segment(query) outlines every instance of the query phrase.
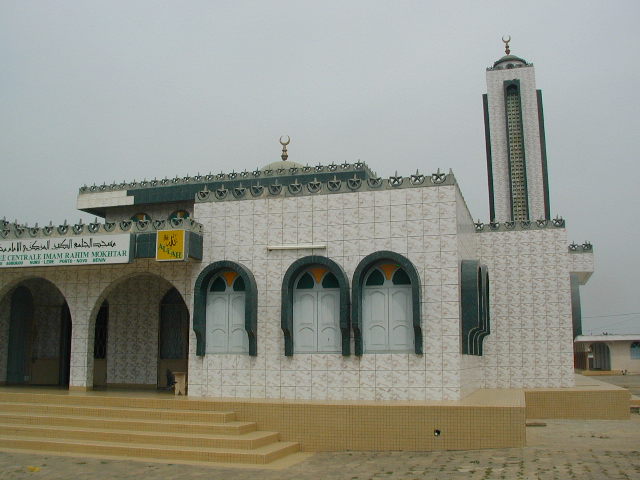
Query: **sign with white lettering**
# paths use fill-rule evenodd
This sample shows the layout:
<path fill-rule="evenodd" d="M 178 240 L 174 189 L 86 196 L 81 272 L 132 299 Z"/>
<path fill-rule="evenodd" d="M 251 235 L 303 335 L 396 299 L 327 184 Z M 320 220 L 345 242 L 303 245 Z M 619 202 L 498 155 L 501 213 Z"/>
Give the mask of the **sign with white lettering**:
<path fill-rule="evenodd" d="M 131 256 L 131 234 L 117 234 L 113 235 L 42 238 L 29 238 L 0 241 L 0 268 L 15 267 L 25 267 L 104 264 L 129 263 Z"/>

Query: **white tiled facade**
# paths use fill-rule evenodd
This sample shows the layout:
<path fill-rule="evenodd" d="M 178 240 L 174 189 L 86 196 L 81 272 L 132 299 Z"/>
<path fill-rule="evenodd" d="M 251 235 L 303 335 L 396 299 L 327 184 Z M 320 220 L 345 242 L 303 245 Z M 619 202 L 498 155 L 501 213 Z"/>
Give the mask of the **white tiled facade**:
<path fill-rule="evenodd" d="M 174 285 L 192 310 L 194 284 L 199 272 L 214 261 L 228 260 L 242 264 L 254 274 L 258 289 L 258 355 L 207 354 L 195 356 L 195 335 L 191 331 L 189 363 L 189 395 L 214 397 L 361 400 L 457 400 L 480 388 L 571 386 L 573 370 L 569 273 L 579 254 L 568 253 L 565 228 L 477 232 L 457 185 L 389 190 L 202 203 L 195 204 L 194 215 L 204 226 L 204 257 L 201 263 L 166 264 L 139 259 L 130 264 L 98 267 L 63 267 L 0 270 L 6 308 L 8 290 L 28 277 L 44 278 L 56 286 L 69 304 L 73 321 L 71 386 L 92 385 L 93 324 L 102 300 L 110 301 L 107 383 L 154 384 L 156 377 L 159 300 Z M 350 280 L 360 259 L 378 250 L 391 250 L 408 258 L 418 270 L 422 287 L 422 323 L 425 354 L 297 354 L 286 358 L 280 320 L 282 282 L 285 271 L 296 259 L 310 254 L 325 255 L 341 265 Z M 486 338 L 484 356 L 461 355 L 459 261 L 476 258 L 488 266 L 491 278 L 491 334 Z M 268 245 L 304 243 L 326 244 L 326 250 L 267 250 Z M 7 338 L 7 309 L 3 307 L 1 338 Z"/>
<path fill-rule="evenodd" d="M 204 265 L 223 259 L 240 263 L 252 271 L 258 286 L 258 358 L 232 355 L 210 355 L 194 358 L 189 367 L 190 391 L 212 396 L 306 399 L 425 400 L 458 399 L 461 391 L 459 371 L 461 363 L 459 344 L 458 239 L 457 201 L 461 198 L 456 185 L 269 199 L 203 203 L 196 204 L 195 217 L 205 226 L 206 238 Z M 282 282 L 285 271 L 298 258 L 312 254 L 327 256 L 342 266 L 350 280 L 359 261 L 367 255 L 382 250 L 389 250 L 407 257 L 418 270 L 422 284 L 422 305 L 425 354 L 368 354 L 344 357 L 340 354 L 296 354 L 291 357 L 284 357 L 284 342 L 280 322 Z M 327 246 L 326 250 L 268 250 L 267 245 L 320 243 Z M 467 212 L 466 229 L 473 233 L 473 226 Z"/>
<path fill-rule="evenodd" d="M 570 273 L 570 255 L 567 248 L 566 232 L 564 228 L 504 232 L 488 232 L 479 234 L 479 256 L 488 267 L 491 277 L 492 334 L 485 339 L 484 366 L 485 384 L 487 388 L 503 388 L 566 387 L 574 385 L 573 360 Z"/>

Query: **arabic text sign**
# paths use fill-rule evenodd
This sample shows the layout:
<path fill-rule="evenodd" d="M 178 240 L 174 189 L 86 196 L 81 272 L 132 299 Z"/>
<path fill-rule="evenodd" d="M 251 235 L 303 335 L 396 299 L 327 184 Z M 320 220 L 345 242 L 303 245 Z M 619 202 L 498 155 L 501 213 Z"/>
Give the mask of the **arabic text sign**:
<path fill-rule="evenodd" d="M 157 232 L 157 237 L 156 260 L 161 261 L 181 261 L 185 260 L 185 230 L 165 230 Z"/>
<path fill-rule="evenodd" d="M 130 234 L 125 234 L 119 235 L 86 236 L 65 238 L 58 237 L 33 239 L 29 238 L 0 241 L 0 268 L 72 265 L 103 264 L 126 263 L 130 262 Z"/>

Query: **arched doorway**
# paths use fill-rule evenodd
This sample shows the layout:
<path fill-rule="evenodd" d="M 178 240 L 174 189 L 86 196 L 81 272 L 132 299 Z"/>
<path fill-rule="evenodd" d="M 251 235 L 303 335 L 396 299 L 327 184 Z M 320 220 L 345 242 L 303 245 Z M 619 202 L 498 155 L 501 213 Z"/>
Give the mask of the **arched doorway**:
<path fill-rule="evenodd" d="M 72 327 L 70 311 L 64 297 L 58 289 L 46 279 L 34 278 L 22 282 L 10 292 L 9 329 L 8 341 L 5 347 L 7 352 L 7 360 L 6 383 L 16 385 L 49 385 L 68 386 L 70 374 L 71 334 Z"/>
<path fill-rule="evenodd" d="M 31 375 L 31 366 L 29 360 L 31 356 L 31 342 L 33 318 L 33 297 L 29 289 L 23 286 L 16 288 L 11 297 L 8 350 L 7 381 L 8 384 L 18 384 L 27 383 Z"/>
<path fill-rule="evenodd" d="M 590 370 L 602 370 L 607 371 L 611 370 L 610 357 L 610 351 L 608 345 L 604 343 L 595 343 L 591 345 L 591 351 L 592 355 L 589 359 L 589 366 Z"/>
<path fill-rule="evenodd" d="M 166 387 L 167 383 L 167 369 L 172 371 L 187 372 L 188 354 L 189 312 L 182 296 L 172 284 L 158 275 L 144 273 L 119 279 L 112 284 L 100 298 L 100 307 L 95 307 L 93 386 L 99 388 L 153 389 Z"/>
<path fill-rule="evenodd" d="M 163 388 L 167 386 L 167 370 L 174 372 L 187 372 L 188 362 L 189 312 L 183 299 L 177 289 L 173 288 L 165 294 L 160 304 L 158 374 L 158 387 Z"/>
<path fill-rule="evenodd" d="M 107 300 L 104 300 L 101 305 L 96 318 L 94 333 L 94 360 L 93 387 L 105 387 L 107 383 L 107 348 L 108 330 L 109 304 Z"/>

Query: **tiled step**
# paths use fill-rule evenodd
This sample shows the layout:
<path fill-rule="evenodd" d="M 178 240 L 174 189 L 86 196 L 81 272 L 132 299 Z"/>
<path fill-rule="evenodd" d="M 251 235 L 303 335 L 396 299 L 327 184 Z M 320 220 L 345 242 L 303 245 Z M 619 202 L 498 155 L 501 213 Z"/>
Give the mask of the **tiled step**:
<path fill-rule="evenodd" d="M 238 435 L 256 430 L 256 422 L 229 421 L 222 423 L 191 423 L 183 421 L 166 421 L 160 422 L 152 420 L 129 420 L 89 416 L 43 415 L 21 412 L 8 413 L 0 411 L 0 423 L 18 425 L 39 425 L 77 427 L 100 429 L 130 430 L 140 432 L 157 432 L 176 433 L 209 434 L 215 435 L 219 434 Z"/>
<path fill-rule="evenodd" d="M 64 439 L 39 439 L 13 435 L 8 435 L 0 434 L 0 448 L 6 448 L 14 450 L 46 451 L 60 453 L 98 455 L 123 457 L 163 459 L 169 460 L 178 459 L 187 461 L 262 464 L 266 464 L 298 451 L 299 445 L 293 442 L 283 442 L 273 443 L 250 450 L 244 450 L 229 448 L 199 448 L 176 446 L 162 446 L 147 444 L 126 444 L 98 441 L 87 441 Z"/>
<path fill-rule="evenodd" d="M 4 436 L 25 437 L 36 438 L 42 440 L 75 440 L 96 441 L 137 445 L 143 444 L 203 448 L 224 448 L 244 450 L 255 449 L 279 441 L 277 432 L 256 431 L 239 435 L 184 434 L 157 432 L 147 433 L 128 430 L 110 430 L 73 427 L 0 424 L 0 431 Z"/>
<path fill-rule="evenodd" d="M 166 394 L 135 397 L 126 395 L 116 395 L 107 393 L 103 395 L 93 394 L 75 395 L 60 391 L 56 393 L 37 393 L 14 391 L 0 391 L 0 402 L 14 402 L 34 404 L 38 403 L 62 405 L 124 407 L 131 408 L 145 408 L 183 410 L 217 410 L 215 400 L 191 399 L 187 397 L 178 397 Z"/>
<path fill-rule="evenodd" d="M 219 423 L 235 420 L 235 413 L 228 411 L 213 411 L 207 412 L 200 410 L 187 410 L 140 408 L 113 407 L 66 405 L 38 403 L 24 403 L 0 401 L 0 412 L 28 412 L 37 415 L 59 415 L 82 416 L 91 416 L 111 418 L 119 418 L 164 421 L 177 421 Z"/>
<path fill-rule="evenodd" d="M 297 456 L 285 457 L 300 451 L 299 443 L 279 441 L 277 432 L 258 431 L 255 422 L 237 421 L 234 411 L 220 410 L 221 404 L 214 400 L 176 399 L 170 396 L 144 394 L 138 397 L 131 395 L 77 395 L 58 392 L 0 391 L 0 450 L 39 451 L 54 454 L 89 455 L 146 460 L 166 460 L 172 462 L 238 463 L 263 465 L 276 461 L 287 462 Z"/>

